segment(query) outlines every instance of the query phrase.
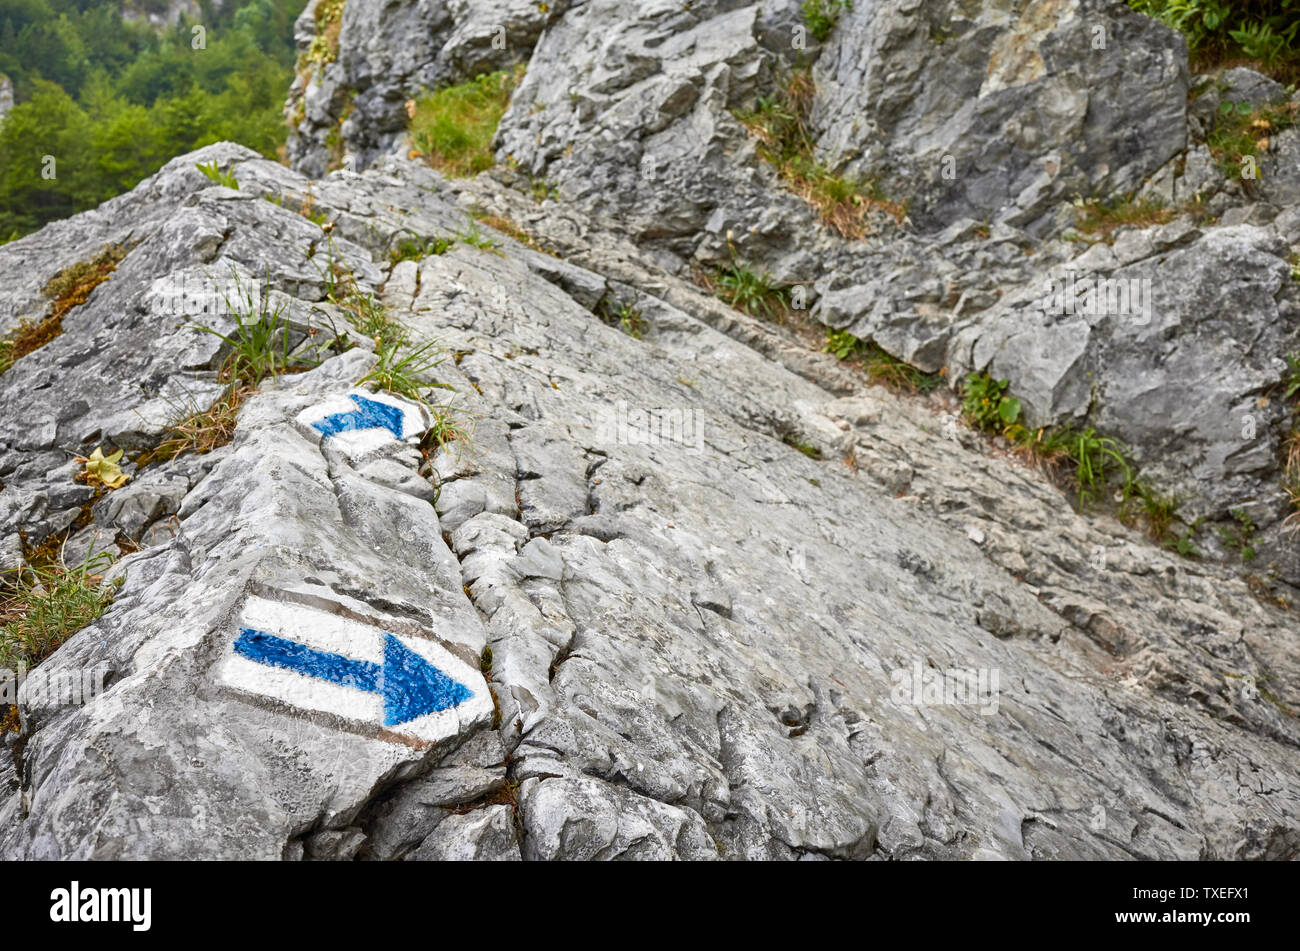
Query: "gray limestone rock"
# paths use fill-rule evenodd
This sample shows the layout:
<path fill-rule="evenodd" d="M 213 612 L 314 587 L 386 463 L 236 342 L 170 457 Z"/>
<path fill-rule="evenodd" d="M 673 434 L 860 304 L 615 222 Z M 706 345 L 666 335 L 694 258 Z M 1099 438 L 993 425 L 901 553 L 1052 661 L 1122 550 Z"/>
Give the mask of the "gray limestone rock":
<path fill-rule="evenodd" d="M 0 333 L 47 313 L 49 278 L 113 244 L 126 253 L 112 276 L 65 316 L 63 334 L 0 374 L 0 583 L 13 583 L 33 543 L 56 541 L 70 563 L 102 549 L 131 551 L 106 572 L 113 603 L 38 666 L 17 692 L 22 737 L 0 747 L 0 857 L 516 860 L 520 859 L 1273 859 L 1299 849 L 1300 640 L 1289 603 L 1300 575 L 1278 459 L 1293 413 L 1282 392 L 1300 339 L 1294 137 L 1270 141 L 1258 187 L 1226 180 L 1199 135 L 1225 95 L 1260 102 L 1278 93 L 1259 75 L 1235 69 L 1188 101 L 1186 51 L 1179 37 L 1114 0 L 988 3 L 900 0 L 855 4 L 822 42 L 804 34 L 798 2 L 608 3 L 348 0 L 333 62 L 306 70 L 290 94 L 292 170 L 225 142 L 176 158 L 124 196 L 0 248 Z M 1091 425 L 1128 445 L 1146 480 L 1183 498 L 1183 518 L 1251 518 L 1258 568 L 1205 529 L 1190 560 L 1098 511 L 1078 511 L 1047 475 L 962 425 L 954 393 L 899 397 L 819 349 L 823 326 L 847 331 L 957 386 L 970 370 L 1008 378 L 1029 424 Z M 871 175 L 910 206 L 910 220 L 843 240 L 763 162 L 735 111 L 753 106 L 797 63 L 813 67 L 815 156 L 837 173 Z M 509 167 L 454 181 L 404 157 L 405 100 L 420 90 L 527 63 L 494 145 Z M 265 380 L 240 408 L 228 446 L 151 463 L 147 454 L 182 416 L 212 407 L 222 383 L 229 299 L 249 287 L 284 312 L 290 345 L 310 369 Z M 335 264 L 443 362 L 423 373 L 434 408 L 360 382 L 379 358 L 327 288 Z M 1069 240 L 1075 197 L 1138 192 L 1178 204 L 1199 194 L 1219 220 L 1183 216 L 1091 243 Z M 731 256 L 801 292 L 785 327 L 731 309 L 704 288 Z M 475 213 L 497 244 L 390 263 L 397 241 L 463 233 Z M 125 486 L 93 491 L 76 477 L 92 448 L 127 451 Z M 428 431 L 445 410 L 468 436 L 440 443 Z M 639 337 L 606 322 L 620 305 L 641 313 Z M 215 187 L 194 165 L 213 160 L 241 186 Z M 298 21 L 300 51 L 312 48 L 315 4 Z"/>

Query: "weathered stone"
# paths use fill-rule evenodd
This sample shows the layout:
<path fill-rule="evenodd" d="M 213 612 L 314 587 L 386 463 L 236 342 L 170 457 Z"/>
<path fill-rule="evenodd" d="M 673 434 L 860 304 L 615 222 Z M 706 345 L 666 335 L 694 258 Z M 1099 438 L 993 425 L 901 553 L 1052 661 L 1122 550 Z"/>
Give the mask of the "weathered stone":
<path fill-rule="evenodd" d="M 1290 415 L 1282 393 L 1300 322 L 1291 254 L 1300 236 L 1285 133 L 1268 145 L 1262 184 L 1227 180 L 1202 142 L 1216 86 L 1187 101 L 1182 41 L 1116 0 L 991 4 L 896 0 L 847 8 L 825 43 L 790 44 L 802 17 L 798 2 L 619 5 L 348 0 L 336 61 L 294 85 L 293 171 L 224 142 L 178 158 L 126 195 L 0 249 L 0 331 L 46 312 L 48 279 L 113 242 L 128 250 L 115 274 L 64 319 L 64 334 L 0 375 L 0 569 L 22 567 L 21 537 L 67 539 L 65 557 L 121 531 L 144 546 L 108 571 L 113 603 L 37 668 L 58 685 L 104 675 L 88 697 L 23 684 L 21 740 L 0 747 L 0 855 L 23 858 L 555 859 L 1278 858 L 1299 849 L 1297 627 L 1282 601 L 1300 581 L 1277 457 Z M 1129 445 L 1145 480 L 1185 496 L 1184 518 L 1238 511 L 1253 521 L 1259 569 L 1240 566 L 1246 541 L 1199 536 L 1200 560 L 1185 559 L 1099 512 L 1073 510 L 1061 488 L 961 423 L 951 392 L 908 399 L 870 385 L 807 337 L 803 311 L 956 383 L 971 369 L 1009 378 L 1028 422 L 1091 425 Z M 268 380 L 240 409 L 232 445 L 141 467 L 96 504 L 92 526 L 71 531 L 87 497 L 71 461 L 95 448 L 151 449 L 179 415 L 207 408 L 222 390 L 223 334 L 234 324 L 222 297 L 238 279 L 285 308 L 291 346 L 316 368 Z M 869 174 L 912 203 L 912 221 L 845 241 L 780 180 L 733 113 L 768 95 L 795 61 L 814 64 L 816 157 L 838 174 Z M 511 167 L 457 181 L 405 159 L 403 101 L 419 89 L 529 61 L 494 144 Z M 437 341 L 449 357 L 425 373 L 436 408 L 359 385 L 378 357 L 327 293 L 324 267 L 345 266 L 419 345 Z M 1074 193 L 1107 197 L 1140 188 L 1177 205 L 1199 194 L 1210 212 L 1088 243 L 1052 237 L 1075 227 Z M 801 289 L 788 326 L 751 318 L 706 293 L 714 265 L 732 261 Z M 1045 280 L 1075 276 L 1139 282 L 1127 309 L 1053 312 Z M 514 223 L 491 250 L 459 241 L 445 253 L 389 265 L 398 240 L 463 232 L 470 210 Z M 451 412 L 468 437 L 436 445 L 432 412 Z M 215 186 L 193 166 L 210 160 L 238 175 L 239 190 Z M 641 339 L 606 323 L 620 306 L 641 312 Z M 1268 84 L 1234 73 L 1225 88 L 1248 99 Z M 315 30 L 311 5 L 297 25 L 304 52 Z M 296 211 L 309 197 L 325 228 Z"/>

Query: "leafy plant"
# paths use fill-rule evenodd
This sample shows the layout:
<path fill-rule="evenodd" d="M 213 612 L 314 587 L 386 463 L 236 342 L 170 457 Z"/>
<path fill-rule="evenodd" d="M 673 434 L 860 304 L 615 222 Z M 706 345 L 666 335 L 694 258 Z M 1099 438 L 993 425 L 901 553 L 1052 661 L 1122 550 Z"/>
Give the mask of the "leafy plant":
<path fill-rule="evenodd" d="M 305 58 L 306 62 L 322 67 L 334 61 L 337 56 L 342 16 L 346 0 L 319 0 L 314 13 L 315 33 Z"/>
<path fill-rule="evenodd" d="M 119 488 L 127 482 L 129 477 L 121 471 L 119 463 L 123 455 L 123 450 L 119 449 L 108 456 L 103 455 L 102 448 L 97 446 L 88 457 L 77 457 L 77 461 L 84 463 L 83 480 L 87 483 L 93 485 L 97 483 L 111 489 Z"/>
<path fill-rule="evenodd" d="M 620 330 L 637 340 L 643 339 L 650 327 L 639 309 L 623 303 L 614 311 L 613 317 Z"/>
<path fill-rule="evenodd" d="M 839 330 L 827 327 L 827 341 L 823 351 L 835 355 L 837 359 L 844 361 L 865 353 L 867 349 L 865 342 L 846 330 Z"/>
<path fill-rule="evenodd" d="M 1194 538 L 1199 525 L 1199 519 L 1182 534 L 1164 543 L 1165 547 L 1173 549 L 1181 556 L 1187 558 L 1199 558 L 1201 553 L 1194 543 Z"/>
<path fill-rule="evenodd" d="M 415 236 L 402 239 L 389 251 L 390 263 L 394 265 L 401 261 L 408 260 L 418 261 L 430 255 L 442 255 L 456 243 L 454 238 L 439 236 L 424 238 Z"/>
<path fill-rule="evenodd" d="M 1280 78 L 1293 74 L 1300 55 L 1300 17 L 1300 4 L 1293 0 L 1128 0 L 1133 9 L 1158 19 L 1183 33 L 1193 60 L 1202 68 L 1244 57 L 1255 60 Z"/>
<path fill-rule="evenodd" d="M 238 189 L 239 185 L 233 170 L 221 172 L 215 159 L 207 164 L 196 164 L 196 168 L 214 183 L 233 189 Z"/>
<path fill-rule="evenodd" d="M 995 380 L 987 374 L 972 372 L 966 376 L 962 405 L 963 414 L 976 428 L 989 432 L 1005 433 L 1016 424 L 1021 412 L 1021 402 L 1008 394 L 1009 379 Z"/>

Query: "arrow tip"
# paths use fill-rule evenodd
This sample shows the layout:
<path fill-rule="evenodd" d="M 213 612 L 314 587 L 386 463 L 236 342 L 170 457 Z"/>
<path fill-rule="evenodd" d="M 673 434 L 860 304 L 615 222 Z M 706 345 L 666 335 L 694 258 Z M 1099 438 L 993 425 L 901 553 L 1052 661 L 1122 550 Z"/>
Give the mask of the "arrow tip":
<path fill-rule="evenodd" d="M 392 634 L 386 634 L 383 676 L 383 695 L 386 726 L 395 726 L 428 714 L 455 707 L 473 696 L 472 691 L 439 670 L 418 654 L 408 648 Z"/>

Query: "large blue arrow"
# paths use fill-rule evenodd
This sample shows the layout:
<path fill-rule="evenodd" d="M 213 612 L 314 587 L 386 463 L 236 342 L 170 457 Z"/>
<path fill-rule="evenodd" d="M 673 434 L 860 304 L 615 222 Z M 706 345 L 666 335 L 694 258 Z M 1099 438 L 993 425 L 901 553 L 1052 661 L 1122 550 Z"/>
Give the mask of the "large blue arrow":
<path fill-rule="evenodd" d="M 402 438 L 404 417 L 401 410 L 385 403 L 365 398 L 356 394 L 348 394 L 358 409 L 342 413 L 331 414 L 311 425 L 327 438 L 345 431 L 378 428 L 387 428 L 398 440 Z"/>
<path fill-rule="evenodd" d="M 419 655 L 409 649 L 391 634 L 386 634 L 383 664 L 355 660 L 335 653 L 322 651 L 255 629 L 242 628 L 234 646 L 235 653 L 261 664 L 291 670 L 298 673 L 383 696 L 386 726 L 396 726 L 424 715 L 454 707 L 474 696 L 468 688 L 444 674 Z"/>

